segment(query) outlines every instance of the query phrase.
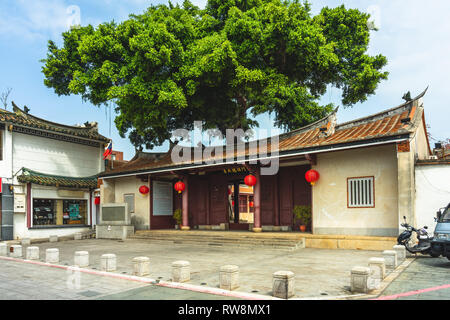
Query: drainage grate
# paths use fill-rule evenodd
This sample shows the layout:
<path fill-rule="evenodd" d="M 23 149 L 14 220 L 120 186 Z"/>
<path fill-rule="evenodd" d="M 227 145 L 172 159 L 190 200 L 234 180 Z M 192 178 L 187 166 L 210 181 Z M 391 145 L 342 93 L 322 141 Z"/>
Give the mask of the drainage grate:
<path fill-rule="evenodd" d="M 90 290 L 86 291 L 78 293 L 80 295 L 87 297 L 92 297 L 100 295 L 101 293 L 95 291 L 91 291 Z"/>

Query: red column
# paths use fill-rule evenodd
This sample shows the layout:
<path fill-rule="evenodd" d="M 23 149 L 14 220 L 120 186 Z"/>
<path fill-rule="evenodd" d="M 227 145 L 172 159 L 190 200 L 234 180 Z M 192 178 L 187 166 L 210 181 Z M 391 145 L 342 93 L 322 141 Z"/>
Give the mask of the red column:
<path fill-rule="evenodd" d="M 181 229 L 184 230 L 190 230 L 189 223 L 188 215 L 189 211 L 189 203 L 188 199 L 189 195 L 188 191 L 189 191 L 188 177 L 187 174 L 183 181 L 185 184 L 185 189 L 182 194 L 182 225 Z"/>
<path fill-rule="evenodd" d="M 254 224 L 253 231 L 256 232 L 260 232 L 262 231 L 261 224 L 261 218 L 260 203 L 261 198 L 260 193 L 261 189 L 260 168 L 257 168 L 254 175 L 255 175 L 257 182 L 256 180 L 256 184 L 254 187 Z"/>

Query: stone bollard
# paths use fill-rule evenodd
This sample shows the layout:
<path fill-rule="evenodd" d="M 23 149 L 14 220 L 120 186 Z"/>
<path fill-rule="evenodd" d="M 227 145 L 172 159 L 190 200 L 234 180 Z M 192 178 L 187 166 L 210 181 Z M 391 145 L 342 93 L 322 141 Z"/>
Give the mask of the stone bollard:
<path fill-rule="evenodd" d="M 393 245 L 393 250 L 397 252 L 397 256 L 398 264 L 401 264 L 406 258 L 406 248 L 404 246 L 400 245 L 395 245 L 394 247 Z"/>
<path fill-rule="evenodd" d="M 230 290 L 230 291 L 239 288 L 239 267 L 235 265 L 225 265 L 220 267 L 219 281 L 221 289 Z"/>
<path fill-rule="evenodd" d="M 27 247 L 26 252 L 26 259 L 29 260 L 39 260 L 40 255 L 39 252 L 39 247 L 33 246 L 29 246 L 31 247 Z"/>
<path fill-rule="evenodd" d="M 50 235 L 49 238 L 49 242 L 58 242 L 58 236 L 56 235 Z"/>
<path fill-rule="evenodd" d="M 28 238 L 23 239 L 21 241 L 21 245 L 24 246 L 29 245 L 31 244 L 31 240 Z"/>
<path fill-rule="evenodd" d="M 55 248 L 48 248 L 50 249 L 46 249 L 46 263 L 59 263 L 59 249 Z"/>
<path fill-rule="evenodd" d="M 371 275 L 370 276 L 371 280 L 370 289 L 379 289 L 380 285 L 386 274 L 385 262 L 384 258 L 370 258 L 369 261 L 369 267 L 371 271 Z"/>
<path fill-rule="evenodd" d="M 74 240 L 82 240 L 82 233 L 75 233 L 74 236 Z"/>
<path fill-rule="evenodd" d="M 8 248 L 6 243 L 0 243 L 0 256 L 7 256 L 7 250 Z"/>
<path fill-rule="evenodd" d="M 356 266 L 358 267 L 354 267 L 351 271 L 351 291 L 353 292 L 364 293 L 368 293 L 370 289 L 370 279 L 371 269 L 367 267 L 362 267 Z"/>
<path fill-rule="evenodd" d="M 20 245 L 12 245 L 10 248 L 10 257 L 21 258 L 22 256 L 22 246 Z"/>
<path fill-rule="evenodd" d="M 142 276 L 149 275 L 150 273 L 150 258 L 146 257 L 136 257 L 132 259 L 133 265 L 133 274 L 138 276 Z"/>
<path fill-rule="evenodd" d="M 89 265 L 89 252 L 87 251 L 76 251 L 74 254 L 74 265 L 81 268 L 90 266 Z"/>
<path fill-rule="evenodd" d="M 103 254 L 101 257 L 101 269 L 102 271 L 111 272 L 116 270 L 117 264 L 117 259 L 115 254 Z"/>
<path fill-rule="evenodd" d="M 172 281 L 175 282 L 185 282 L 190 281 L 190 263 L 187 261 L 176 261 L 172 263 Z"/>
<path fill-rule="evenodd" d="M 283 299 L 287 299 L 294 296 L 294 273 L 290 271 L 280 271 L 273 273 L 273 291 L 272 295 L 279 298 Z"/>
<path fill-rule="evenodd" d="M 397 266 L 397 252 L 393 250 L 385 250 L 384 252 L 383 250 L 383 255 L 385 262 L 386 267 L 388 268 L 395 269 Z"/>

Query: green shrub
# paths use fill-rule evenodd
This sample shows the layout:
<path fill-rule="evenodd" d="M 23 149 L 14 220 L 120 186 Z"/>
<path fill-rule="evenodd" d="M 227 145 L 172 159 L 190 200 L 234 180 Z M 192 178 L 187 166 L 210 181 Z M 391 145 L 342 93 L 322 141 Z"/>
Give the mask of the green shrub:
<path fill-rule="evenodd" d="M 299 223 L 302 225 L 307 225 L 310 223 L 312 215 L 311 206 L 302 206 L 298 205 L 294 207 L 293 212 L 294 223 Z"/>
<path fill-rule="evenodd" d="M 173 217 L 175 220 L 177 224 L 177 225 L 181 225 L 182 223 L 182 210 L 180 209 L 176 209 L 174 212 Z"/>

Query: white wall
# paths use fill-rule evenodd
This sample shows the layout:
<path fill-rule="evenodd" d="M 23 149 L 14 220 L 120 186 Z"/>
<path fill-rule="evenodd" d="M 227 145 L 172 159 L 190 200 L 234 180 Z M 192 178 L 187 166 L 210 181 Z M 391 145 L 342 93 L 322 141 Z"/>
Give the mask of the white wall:
<path fill-rule="evenodd" d="M 88 146 L 51 139 L 18 133 L 14 133 L 12 142 L 13 156 L 13 168 L 14 173 L 24 167 L 40 172 L 49 174 L 70 176 L 73 177 L 84 177 L 94 175 L 102 171 L 101 148 Z"/>
<path fill-rule="evenodd" d="M 430 228 L 428 230 L 431 235 L 432 234 L 436 225 L 434 218 L 438 209 L 447 206 L 450 201 L 450 164 L 434 164 L 432 165 L 420 165 L 415 167 L 416 193 L 416 204 L 417 227 L 422 227 L 426 225 Z"/>
<path fill-rule="evenodd" d="M 2 131 L 1 129 L 2 133 L 0 137 L 2 139 L 3 151 L 3 160 L 0 160 L 0 176 L 4 179 L 3 183 L 11 183 L 10 179 L 12 178 L 12 134 L 6 129 Z"/>

